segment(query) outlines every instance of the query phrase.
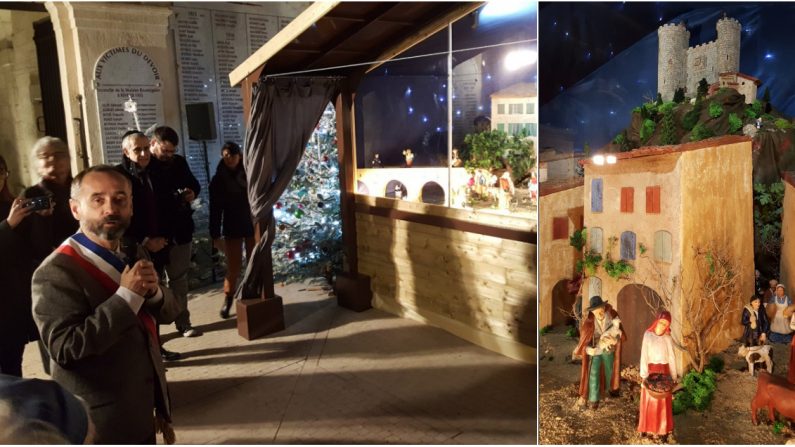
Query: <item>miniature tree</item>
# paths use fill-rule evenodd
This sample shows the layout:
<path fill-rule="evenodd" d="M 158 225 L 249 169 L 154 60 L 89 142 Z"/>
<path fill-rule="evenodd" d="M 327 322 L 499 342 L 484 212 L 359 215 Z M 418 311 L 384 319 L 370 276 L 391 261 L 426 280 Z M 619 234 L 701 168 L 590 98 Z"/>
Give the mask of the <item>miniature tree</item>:
<path fill-rule="evenodd" d="M 660 143 L 663 145 L 669 145 L 677 143 L 676 136 L 676 126 L 673 111 L 673 107 L 664 107 L 663 113 L 662 124 L 662 128 L 661 139 Z"/>
<path fill-rule="evenodd" d="M 709 116 L 712 118 L 717 118 L 721 116 L 723 112 L 723 108 L 720 103 L 715 102 L 711 102 L 709 106 Z"/>
<path fill-rule="evenodd" d="M 641 143 L 646 143 L 653 134 L 656 126 L 656 123 L 651 119 L 645 119 L 642 124 L 640 131 L 640 135 Z"/>
<path fill-rule="evenodd" d="M 691 131 L 695 127 L 699 120 L 700 115 L 702 106 L 701 102 L 697 101 L 693 108 L 684 115 L 682 121 L 682 125 L 686 130 Z"/>
<path fill-rule="evenodd" d="M 707 94 L 709 89 L 709 85 L 706 79 L 702 78 L 699 82 L 698 84 L 697 93 L 697 98 L 702 98 L 706 97 Z"/>
<path fill-rule="evenodd" d="M 690 136 L 691 141 L 699 141 L 708 138 L 715 136 L 714 131 L 703 123 L 698 123 L 693 129 Z"/>
<path fill-rule="evenodd" d="M 771 101 L 770 92 L 769 88 L 766 88 L 763 95 L 763 100 L 761 100 L 765 103 L 769 103 Z"/>
<path fill-rule="evenodd" d="M 662 94 L 658 92 L 656 100 L 656 104 L 659 106 L 661 106 L 663 104 L 663 100 L 661 95 Z"/>
<path fill-rule="evenodd" d="M 678 330 L 671 331 L 675 347 L 686 354 L 688 363 L 700 373 L 704 371 L 719 335 L 724 329 L 738 318 L 741 306 L 736 299 L 741 293 L 739 272 L 743 271 L 740 264 L 728 253 L 723 245 L 713 242 L 704 247 L 693 247 L 692 255 L 696 266 L 689 284 L 684 284 L 682 268 L 675 276 L 664 273 L 658 263 L 647 256 L 641 256 L 651 264 L 658 287 L 661 302 L 657 303 L 646 287 L 639 288 L 648 306 L 656 311 L 660 305 L 667 309 L 680 309 L 680 312 L 672 312 L 672 326 L 676 326 Z"/>
<path fill-rule="evenodd" d="M 767 255 L 771 256 L 772 264 L 776 266 L 780 265 L 781 247 L 781 229 L 784 193 L 785 189 L 783 182 L 779 181 L 768 185 L 761 183 L 754 183 L 754 224 L 756 245 Z"/>
<path fill-rule="evenodd" d="M 676 90 L 674 94 L 673 101 L 676 103 L 682 103 L 685 99 L 684 87 L 681 87 L 677 89 Z"/>
<path fill-rule="evenodd" d="M 730 113 L 728 118 L 729 126 L 729 133 L 734 134 L 742 129 L 743 123 L 741 119 L 734 113 Z"/>

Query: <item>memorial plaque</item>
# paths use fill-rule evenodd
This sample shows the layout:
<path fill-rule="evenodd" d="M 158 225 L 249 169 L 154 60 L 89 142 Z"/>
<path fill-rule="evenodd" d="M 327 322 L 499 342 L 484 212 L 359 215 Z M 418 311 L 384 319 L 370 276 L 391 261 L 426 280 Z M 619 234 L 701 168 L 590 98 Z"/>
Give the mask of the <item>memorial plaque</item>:
<path fill-rule="evenodd" d="M 118 164 L 122 159 L 121 141 L 122 136 L 127 130 L 138 129 L 143 131 L 150 127 L 164 123 L 163 102 L 160 73 L 156 64 L 147 54 L 136 48 L 123 46 L 110 49 L 100 56 L 95 65 L 94 74 L 94 84 L 100 121 L 100 131 L 105 163 Z M 125 111 L 125 102 L 128 108 L 134 102 L 136 111 L 135 113 Z"/>

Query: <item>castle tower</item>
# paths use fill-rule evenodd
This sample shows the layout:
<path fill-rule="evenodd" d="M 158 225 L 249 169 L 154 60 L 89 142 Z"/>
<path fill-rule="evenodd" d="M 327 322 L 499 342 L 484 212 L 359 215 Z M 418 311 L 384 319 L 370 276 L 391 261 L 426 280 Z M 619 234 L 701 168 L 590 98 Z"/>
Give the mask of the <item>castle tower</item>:
<path fill-rule="evenodd" d="M 677 88 L 686 87 L 687 77 L 687 53 L 690 34 L 683 23 L 677 24 L 667 24 L 658 28 L 658 79 L 657 90 L 664 100 L 671 100 Z"/>
<path fill-rule="evenodd" d="M 716 67 L 717 71 L 716 75 L 726 72 L 739 72 L 740 41 L 742 25 L 735 19 L 724 16 L 723 18 L 719 19 L 716 25 L 717 31 L 717 60 Z"/>

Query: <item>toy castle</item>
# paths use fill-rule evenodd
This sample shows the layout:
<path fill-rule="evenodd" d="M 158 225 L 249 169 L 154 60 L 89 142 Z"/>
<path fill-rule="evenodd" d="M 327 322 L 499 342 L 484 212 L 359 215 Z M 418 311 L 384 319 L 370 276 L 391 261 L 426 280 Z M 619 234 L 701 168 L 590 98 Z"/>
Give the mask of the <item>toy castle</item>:
<path fill-rule="evenodd" d="M 709 84 L 717 83 L 720 73 L 737 72 L 739 68 L 741 24 L 737 20 L 725 16 L 717 21 L 717 40 L 689 48 L 690 33 L 684 23 L 662 25 L 658 30 L 659 45 L 658 56 L 658 90 L 664 100 L 671 100 L 676 90 L 685 87 L 685 93 L 695 94 L 699 81 L 704 77 Z"/>

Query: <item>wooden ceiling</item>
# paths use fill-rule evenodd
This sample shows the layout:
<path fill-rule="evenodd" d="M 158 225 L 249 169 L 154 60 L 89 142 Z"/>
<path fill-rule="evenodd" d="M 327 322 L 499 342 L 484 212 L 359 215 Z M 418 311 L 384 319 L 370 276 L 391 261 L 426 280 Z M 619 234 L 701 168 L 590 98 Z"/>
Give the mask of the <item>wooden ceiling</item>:
<path fill-rule="evenodd" d="M 315 74 L 349 75 L 369 71 L 381 64 L 371 62 L 391 59 L 447 26 L 447 24 L 476 10 L 483 2 L 316 2 L 230 74 L 230 82 L 234 85 L 263 66 L 263 74 L 278 74 L 329 68 Z M 363 63 L 367 64 L 344 68 L 332 68 Z"/>

